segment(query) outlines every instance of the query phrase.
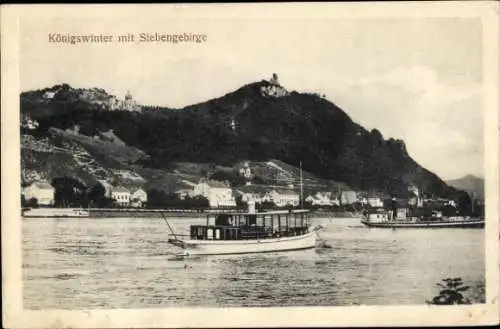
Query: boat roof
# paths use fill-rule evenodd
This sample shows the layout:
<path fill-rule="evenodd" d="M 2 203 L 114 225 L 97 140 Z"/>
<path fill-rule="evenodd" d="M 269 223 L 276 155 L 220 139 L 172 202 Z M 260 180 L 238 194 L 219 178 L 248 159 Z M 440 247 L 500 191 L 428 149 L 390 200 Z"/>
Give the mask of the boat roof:
<path fill-rule="evenodd" d="M 384 208 L 370 208 L 372 209 L 367 209 L 366 212 L 369 213 L 375 213 L 388 212 L 388 210 Z"/>
<path fill-rule="evenodd" d="M 296 209 L 292 210 L 276 210 L 272 211 L 256 212 L 219 212 L 209 214 L 211 215 L 219 215 L 223 214 L 230 215 L 274 215 L 295 214 L 301 214 L 310 212 L 310 210 L 304 209 Z"/>

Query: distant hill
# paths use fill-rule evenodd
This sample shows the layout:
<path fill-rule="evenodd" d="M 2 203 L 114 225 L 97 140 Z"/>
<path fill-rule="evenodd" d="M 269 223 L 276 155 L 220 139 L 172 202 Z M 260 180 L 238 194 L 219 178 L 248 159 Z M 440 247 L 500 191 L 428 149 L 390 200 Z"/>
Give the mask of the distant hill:
<path fill-rule="evenodd" d="M 451 186 L 463 191 L 472 192 L 476 194 L 477 198 L 484 200 L 485 194 L 484 179 L 477 177 L 473 175 L 467 175 L 461 178 L 452 180 L 447 180 L 446 183 Z"/>
<path fill-rule="evenodd" d="M 264 176 L 273 170 L 281 171 L 283 177 L 292 172 L 292 181 L 296 181 L 300 161 L 305 172 L 313 177 L 303 177 L 322 185 L 332 182 L 358 190 L 374 190 L 397 196 L 408 195 L 408 185 L 416 185 L 428 195 L 450 197 L 459 192 L 445 183 L 436 175 L 422 167 L 408 155 L 403 140 L 385 139 L 377 129 L 368 131 L 356 123 L 341 109 L 331 102 L 315 94 L 290 92 L 281 86 L 276 80 L 251 83 L 221 97 L 180 109 L 173 109 L 158 107 L 142 107 L 140 111 L 111 110 L 108 100 L 115 98 L 101 89 L 75 89 L 67 85 L 61 85 L 39 91 L 21 93 L 21 114 L 37 119 L 39 126 L 36 131 L 25 133 L 51 137 L 51 129 L 56 128 L 60 131 L 79 129 L 77 134 L 100 140 L 94 143 L 86 142 L 81 136 L 79 143 L 95 157 L 100 157 L 101 162 L 116 160 L 123 167 L 132 166 L 169 172 L 183 170 L 175 163 L 202 163 L 213 166 L 234 167 L 243 161 L 251 161 L 264 168 Z M 124 153 L 128 160 L 120 161 L 120 147 L 142 155 L 132 158 Z M 264 165 L 273 159 L 274 166 Z"/>

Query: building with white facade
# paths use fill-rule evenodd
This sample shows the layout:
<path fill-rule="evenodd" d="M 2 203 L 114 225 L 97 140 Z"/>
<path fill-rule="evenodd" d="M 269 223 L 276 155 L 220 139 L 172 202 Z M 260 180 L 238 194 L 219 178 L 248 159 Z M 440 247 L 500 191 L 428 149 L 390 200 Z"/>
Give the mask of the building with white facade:
<path fill-rule="evenodd" d="M 242 201 L 246 203 L 250 201 L 252 201 L 258 204 L 263 202 L 264 195 L 268 192 L 269 188 L 268 186 L 262 185 L 246 185 L 238 188 L 235 192 L 242 196 Z"/>
<path fill-rule="evenodd" d="M 376 208 L 380 208 L 384 206 L 384 204 L 382 198 L 376 195 L 369 195 L 366 197 L 367 203 L 370 207 Z"/>
<path fill-rule="evenodd" d="M 147 193 L 144 189 L 140 188 L 137 188 L 131 191 L 130 200 L 130 204 L 134 207 L 144 207 L 147 202 L 148 198 Z"/>
<path fill-rule="evenodd" d="M 214 208 L 227 207 L 236 207 L 236 202 L 233 193 L 232 189 L 226 184 L 221 182 L 203 179 L 194 187 L 194 195 L 198 196 L 202 196 L 208 199 L 210 207 Z"/>
<path fill-rule="evenodd" d="M 328 206 L 339 205 L 339 200 L 333 197 L 333 193 L 331 192 L 318 192 L 313 195 L 309 195 L 305 200 L 305 201 L 309 202 L 313 205 L 320 206 Z"/>
<path fill-rule="evenodd" d="M 38 181 L 32 183 L 28 186 L 23 189 L 23 194 L 26 200 L 36 199 L 38 205 L 44 205 L 49 206 L 54 204 L 55 188 L 48 183 L 42 181 Z"/>
<path fill-rule="evenodd" d="M 187 198 L 191 198 L 195 196 L 196 195 L 194 189 L 194 187 L 185 187 L 187 188 L 182 188 L 178 189 L 174 192 L 177 196 L 179 199 L 184 200 Z"/>
<path fill-rule="evenodd" d="M 245 178 L 247 179 L 251 179 L 253 176 L 251 169 L 248 162 L 246 162 L 243 167 L 242 166 L 239 170 L 239 174 Z"/>
<path fill-rule="evenodd" d="M 357 195 L 355 191 L 346 190 L 341 192 L 340 203 L 343 205 L 353 204 L 357 202 Z"/>
<path fill-rule="evenodd" d="M 423 199 L 417 196 L 413 196 L 415 197 L 410 198 L 408 202 L 408 204 L 414 207 L 418 207 L 419 208 L 423 207 L 424 201 Z"/>
<path fill-rule="evenodd" d="M 116 187 L 112 189 L 111 194 L 111 198 L 114 199 L 116 204 L 120 206 L 129 206 L 130 204 L 131 191 L 124 187 L 119 186 L 121 187 Z"/>
<path fill-rule="evenodd" d="M 291 206 L 298 206 L 300 203 L 300 194 L 292 190 L 280 189 L 274 189 L 271 191 L 266 193 L 262 199 L 262 201 L 267 202 L 273 202 L 276 206 L 280 207 Z"/>

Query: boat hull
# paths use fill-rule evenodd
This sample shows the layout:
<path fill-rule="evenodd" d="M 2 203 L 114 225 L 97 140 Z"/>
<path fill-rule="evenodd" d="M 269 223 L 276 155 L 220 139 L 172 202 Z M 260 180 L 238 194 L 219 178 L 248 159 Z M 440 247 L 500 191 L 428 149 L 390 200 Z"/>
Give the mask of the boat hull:
<path fill-rule="evenodd" d="M 310 232 L 300 236 L 267 239 L 255 240 L 183 240 L 184 252 L 181 254 L 185 256 L 198 255 L 224 255 L 241 254 L 264 253 L 290 251 L 297 250 L 310 249 L 316 247 L 316 236 L 315 232 Z"/>
<path fill-rule="evenodd" d="M 373 222 L 362 220 L 361 222 L 365 225 L 369 227 L 384 228 L 484 228 L 484 221 L 482 220 L 473 221 L 451 222 L 442 221 L 438 222 L 404 222 L 400 223 L 394 222 Z"/>

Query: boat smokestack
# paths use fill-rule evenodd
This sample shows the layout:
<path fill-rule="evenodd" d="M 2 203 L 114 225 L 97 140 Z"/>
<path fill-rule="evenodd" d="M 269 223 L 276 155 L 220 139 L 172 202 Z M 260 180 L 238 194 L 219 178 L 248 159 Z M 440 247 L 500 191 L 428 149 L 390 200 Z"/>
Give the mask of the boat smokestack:
<path fill-rule="evenodd" d="M 253 200 L 248 200 L 248 213 L 253 214 L 256 212 L 255 203 L 255 201 Z"/>

